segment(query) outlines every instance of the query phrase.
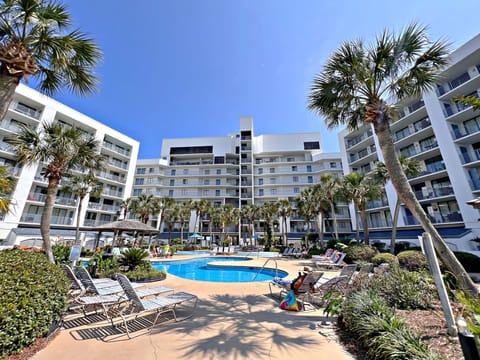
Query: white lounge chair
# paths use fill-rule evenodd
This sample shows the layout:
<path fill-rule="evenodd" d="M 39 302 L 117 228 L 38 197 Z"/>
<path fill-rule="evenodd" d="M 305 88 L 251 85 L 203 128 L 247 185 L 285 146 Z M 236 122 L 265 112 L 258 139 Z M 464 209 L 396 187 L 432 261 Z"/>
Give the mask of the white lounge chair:
<path fill-rule="evenodd" d="M 335 256 L 335 260 L 328 259 L 330 260 L 320 261 L 315 261 L 315 266 L 318 268 L 327 267 L 325 268 L 330 268 L 339 267 L 343 266 L 343 261 L 346 255 L 347 254 L 338 252 Z"/>
<path fill-rule="evenodd" d="M 149 299 L 143 299 L 137 290 L 133 288 L 131 283 L 125 275 L 118 274 L 117 279 L 124 291 L 130 303 L 127 310 L 120 314 L 125 332 L 130 339 L 130 332 L 128 327 L 127 320 L 134 316 L 134 320 L 138 317 L 148 313 L 155 312 L 156 314 L 155 318 L 151 323 L 149 330 L 150 331 L 156 324 L 160 315 L 169 312 L 173 314 L 175 321 L 179 321 L 175 312 L 177 305 L 190 301 L 194 301 L 192 314 L 180 320 L 187 319 L 193 315 L 193 311 L 196 307 L 199 298 L 195 295 L 184 292 L 179 292 L 165 296 L 159 296 Z M 145 316 L 145 320 L 148 321 L 148 320 Z M 111 325 L 114 325 L 113 320 Z"/>

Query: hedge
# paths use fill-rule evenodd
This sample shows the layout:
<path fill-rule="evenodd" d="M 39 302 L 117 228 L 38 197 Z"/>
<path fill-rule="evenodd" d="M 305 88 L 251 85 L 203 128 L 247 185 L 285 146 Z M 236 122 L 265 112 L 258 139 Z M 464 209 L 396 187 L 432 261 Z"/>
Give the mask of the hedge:
<path fill-rule="evenodd" d="M 44 337 L 52 326 L 59 321 L 67 306 L 68 280 L 63 272 L 55 265 L 51 264 L 43 253 L 34 253 L 16 250 L 0 251 L 0 311 L 0 359 L 6 355 L 19 352 L 39 338 Z"/>

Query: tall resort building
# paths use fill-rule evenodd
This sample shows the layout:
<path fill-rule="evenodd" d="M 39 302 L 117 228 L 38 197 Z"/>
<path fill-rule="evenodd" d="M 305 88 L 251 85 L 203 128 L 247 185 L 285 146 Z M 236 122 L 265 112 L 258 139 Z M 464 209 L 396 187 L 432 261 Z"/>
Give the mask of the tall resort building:
<path fill-rule="evenodd" d="M 320 176 L 324 174 L 339 176 L 343 175 L 339 153 L 323 153 L 321 149 L 320 134 L 315 132 L 286 134 L 254 135 L 253 121 L 252 117 L 241 117 L 239 130 L 231 136 L 163 139 L 160 159 L 139 160 L 137 164 L 132 196 L 136 197 L 142 194 L 173 198 L 178 204 L 190 200 L 198 200 L 205 199 L 216 207 L 231 203 L 236 209 L 248 205 L 260 205 L 286 198 L 295 209 L 295 199 L 299 197 L 302 190 L 319 182 Z M 305 219 L 296 212 L 287 221 L 287 230 L 291 239 L 299 238 L 306 233 Z M 351 233 L 350 218 L 347 206 L 339 206 L 337 215 L 340 232 Z M 234 239 L 242 239 L 242 230 L 232 225 L 229 231 Z M 263 221 L 258 221 L 255 226 L 255 232 L 263 232 Z M 190 223 L 190 232 L 198 231 L 199 227 L 192 229 L 195 224 L 192 215 Z M 282 231 L 281 222 L 273 229 L 278 236 Z M 152 225 L 161 226 L 157 218 L 153 218 Z M 167 232 L 164 223 L 161 232 Z M 203 230 L 209 227 L 206 223 Z M 208 222 L 207 217 L 203 221 Z"/>
<path fill-rule="evenodd" d="M 454 250 L 478 250 L 479 243 L 472 240 L 480 236 L 479 211 L 466 203 L 480 195 L 480 112 L 453 99 L 459 96 L 480 96 L 480 34 L 452 53 L 448 68 L 443 72 L 440 83 L 431 91 L 418 98 L 398 104 L 398 119 L 390 127 L 397 153 L 404 155 L 409 159 L 416 159 L 420 163 L 421 171 L 418 175 L 409 179 L 417 198 L 433 223 Z M 338 135 L 344 172 L 347 174 L 353 171 L 368 173 L 375 167 L 377 161 L 383 161 L 373 129 L 369 124 L 351 132 L 345 130 Z M 392 216 L 397 198 L 396 193 L 392 185 L 388 182 L 383 199 L 369 202 L 368 221 L 371 237 L 388 238 L 392 223 Z M 406 207 L 402 204 L 399 222 L 399 238 L 415 238 L 421 231 L 418 222 Z M 352 212 L 352 218 L 356 215 Z"/>
<path fill-rule="evenodd" d="M 19 85 L 6 116 L 0 123 L 0 164 L 8 167 L 11 174 L 17 178 L 17 187 L 12 195 L 13 203 L 11 211 L 3 216 L 0 222 L 0 238 L 5 239 L 7 243 L 19 242 L 23 238 L 30 246 L 36 239 L 40 240 L 39 225 L 47 190 L 47 180 L 41 175 L 44 165 L 22 167 L 17 164 L 15 155 L 11 147 L 4 140 L 15 135 L 19 130 L 19 126 L 24 125 L 38 130 L 42 123 L 60 122 L 66 126 L 74 126 L 83 130 L 89 135 L 94 136 L 101 144 L 100 152 L 106 157 L 106 167 L 98 176 L 103 186 L 103 192 L 99 198 L 85 197 L 82 213 L 78 214 L 78 197 L 59 191 L 52 214 L 51 235 L 59 238 L 72 233 L 78 216 L 82 230 L 106 223 L 117 219 L 121 201 L 131 195 L 136 160 L 138 155 L 139 143 L 135 140 L 26 86 Z M 60 185 L 67 183 L 69 178 L 63 178 Z"/>

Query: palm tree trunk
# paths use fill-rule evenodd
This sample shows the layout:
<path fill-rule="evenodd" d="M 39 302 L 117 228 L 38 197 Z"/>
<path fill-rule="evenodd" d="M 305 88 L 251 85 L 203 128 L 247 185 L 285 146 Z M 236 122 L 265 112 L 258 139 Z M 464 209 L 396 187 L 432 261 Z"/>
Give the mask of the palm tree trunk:
<path fill-rule="evenodd" d="M 4 71 L 0 71 L 0 121 L 3 120 L 8 110 L 8 108 L 14 96 L 15 90 L 19 83 L 20 78 L 13 76 L 5 74 Z"/>
<path fill-rule="evenodd" d="M 41 218 L 40 227 L 42 237 L 45 250 L 48 258 L 51 263 L 55 264 L 55 260 L 53 254 L 52 247 L 50 239 L 50 228 L 52 213 L 55 201 L 57 191 L 59 183 L 59 179 L 55 177 L 48 178 L 47 196 L 46 196 L 44 208 Z"/>
<path fill-rule="evenodd" d="M 369 242 L 369 231 L 368 222 L 365 209 L 363 207 L 360 209 L 360 213 L 362 221 L 364 237 L 364 245 L 370 245 Z"/>
<path fill-rule="evenodd" d="M 283 230 L 284 236 L 285 246 L 288 246 L 288 238 L 287 225 L 287 221 L 286 216 L 282 218 L 283 224 Z"/>
<path fill-rule="evenodd" d="M 324 248 L 324 241 L 323 224 L 323 215 L 320 215 L 321 219 L 321 222 L 319 219 L 319 215 L 316 215 L 315 218 L 319 235 L 320 247 Z"/>
<path fill-rule="evenodd" d="M 338 233 L 338 228 L 337 219 L 335 211 L 335 207 L 333 202 L 330 203 L 331 209 L 331 210 L 333 218 L 333 222 L 334 234 L 335 240 L 337 240 L 337 242 L 339 238 Z"/>
<path fill-rule="evenodd" d="M 359 214 L 360 212 L 356 203 L 354 202 L 355 215 L 356 223 L 356 240 L 357 244 L 358 244 L 360 240 L 359 229 Z"/>
<path fill-rule="evenodd" d="M 80 216 L 82 209 L 83 201 L 85 197 L 86 196 L 79 196 L 79 203 L 77 211 L 76 228 L 75 240 L 75 244 L 78 244 L 79 242 L 79 234 L 80 220 Z"/>
<path fill-rule="evenodd" d="M 399 198 L 397 197 L 396 205 L 395 205 L 393 222 L 392 227 L 391 241 L 390 248 L 390 253 L 395 254 L 395 247 L 396 235 L 400 210 L 400 205 L 401 203 Z"/>
<path fill-rule="evenodd" d="M 380 112 L 379 118 L 374 124 L 376 133 L 383 156 L 385 161 L 385 165 L 389 173 L 393 185 L 396 190 L 399 197 L 417 220 L 418 220 L 425 231 L 431 235 L 437 254 L 448 269 L 457 279 L 461 287 L 472 296 L 478 296 L 479 291 L 470 277 L 431 222 L 415 196 L 396 154 L 392 138 L 391 139 L 389 123 L 384 113 Z"/>

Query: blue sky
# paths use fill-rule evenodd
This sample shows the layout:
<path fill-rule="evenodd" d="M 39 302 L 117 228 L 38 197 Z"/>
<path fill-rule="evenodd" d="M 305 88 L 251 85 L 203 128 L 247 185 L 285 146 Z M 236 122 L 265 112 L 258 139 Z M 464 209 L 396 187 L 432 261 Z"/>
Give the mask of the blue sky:
<path fill-rule="evenodd" d="M 306 109 L 310 83 L 331 53 L 344 41 L 361 38 L 368 41 L 385 28 L 399 30 L 414 20 L 428 26 L 430 37 L 448 39 L 454 49 L 478 33 L 478 0 L 451 1 L 443 0 L 365 1 L 279 0 L 139 0 L 135 2 L 120 0 L 64 0 L 73 16 L 75 25 L 95 39 L 104 52 L 104 59 L 97 70 L 101 83 L 99 92 L 81 99 L 67 93 L 56 94 L 55 98 L 71 107 L 140 141 L 140 158 L 158 158 L 162 138 L 205 136 L 221 136 L 238 131 L 240 116 L 253 116 L 255 135 L 262 134 L 321 131 L 323 150 L 338 151 L 337 132 L 326 129 L 321 118 Z"/>

